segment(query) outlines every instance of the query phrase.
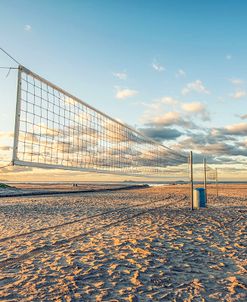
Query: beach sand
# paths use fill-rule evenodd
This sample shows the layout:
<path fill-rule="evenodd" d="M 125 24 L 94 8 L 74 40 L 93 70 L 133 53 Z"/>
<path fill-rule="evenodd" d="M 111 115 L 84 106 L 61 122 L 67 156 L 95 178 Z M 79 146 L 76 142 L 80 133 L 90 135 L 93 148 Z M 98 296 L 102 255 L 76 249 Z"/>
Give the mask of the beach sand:
<path fill-rule="evenodd" d="M 86 193 L 74 195 L 18 197 L 0 198 L 0 301 L 7 301 L 220 301 L 247 301 L 247 272 L 246 247 L 247 185 L 220 185 L 219 190 L 220 196 L 216 198 L 214 185 L 209 186 L 208 199 L 208 208 L 190 211 L 189 187 L 185 185 L 175 185 L 123 191 Z"/>

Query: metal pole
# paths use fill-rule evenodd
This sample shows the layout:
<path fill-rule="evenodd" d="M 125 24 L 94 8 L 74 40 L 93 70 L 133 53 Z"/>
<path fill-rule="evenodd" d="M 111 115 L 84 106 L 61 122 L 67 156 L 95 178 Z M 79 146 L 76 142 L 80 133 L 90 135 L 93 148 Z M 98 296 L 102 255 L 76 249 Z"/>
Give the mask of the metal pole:
<path fill-rule="evenodd" d="M 218 198 L 218 171 L 216 167 L 216 195 Z"/>
<path fill-rule="evenodd" d="M 204 183 L 205 195 L 206 203 L 207 201 L 207 175 L 206 162 L 206 158 L 203 159 L 204 169 Z"/>
<path fill-rule="evenodd" d="M 18 142 L 19 133 L 20 121 L 21 100 L 21 68 L 19 65 L 18 69 L 18 73 L 17 88 L 17 95 L 16 108 L 15 121 L 14 140 L 13 153 L 12 162 L 13 166 L 15 164 L 15 160 L 17 160 Z"/>
<path fill-rule="evenodd" d="M 190 151 L 190 172 L 191 180 L 190 178 L 191 184 L 191 210 L 194 210 L 193 201 L 193 153 L 194 152 Z"/>

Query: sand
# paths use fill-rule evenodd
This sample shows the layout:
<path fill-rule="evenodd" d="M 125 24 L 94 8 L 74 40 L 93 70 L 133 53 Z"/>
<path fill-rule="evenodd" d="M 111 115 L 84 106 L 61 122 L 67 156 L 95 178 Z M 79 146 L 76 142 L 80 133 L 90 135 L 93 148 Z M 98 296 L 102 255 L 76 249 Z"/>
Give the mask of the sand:
<path fill-rule="evenodd" d="M 233 185 L 220 188 L 220 196 L 216 199 L 214 186 L 209 187 L 208 208 L 192 211 L 189 207 L 190 203 L 187 185 L 154 187 L 137 190 L 87 193 L 72 195 L 0 198 L 0 301 L 247 301 L 246 243 L 247 185 Z"/>

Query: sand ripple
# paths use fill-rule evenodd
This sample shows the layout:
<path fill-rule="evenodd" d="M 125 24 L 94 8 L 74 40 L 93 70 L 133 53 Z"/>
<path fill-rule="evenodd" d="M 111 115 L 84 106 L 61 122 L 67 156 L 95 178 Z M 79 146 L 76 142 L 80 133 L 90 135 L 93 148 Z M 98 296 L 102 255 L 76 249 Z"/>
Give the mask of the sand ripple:
<path fill-rule="evenodd" d="M 1 301 L 211 301 L 246 301 L 247 296 L 246 273 L 246 199 L 242 196 L 226 197 L 217 200 L 211 195 L 208 209 L 191 212 L 189 208 L 189 200 L 186 196 L 187 191 L 182 185 L 180 189 L 176 188 L 176 195 L 172 193 L 174 188 L 161 187 L 135 191 L 84 194 L 79 196 L 66 196 L 39 198 L 17 198 L 0 200 L 0 225 L 1 229 L 0 250 L 0 283 Z M 109 213 L 89 219 L 84 219 L 88 216 L 123 207 L 136 205 L 142 203 L 148 203 L 139 207 Z M 150 203 L 151 199 L 157 203 Z"/>

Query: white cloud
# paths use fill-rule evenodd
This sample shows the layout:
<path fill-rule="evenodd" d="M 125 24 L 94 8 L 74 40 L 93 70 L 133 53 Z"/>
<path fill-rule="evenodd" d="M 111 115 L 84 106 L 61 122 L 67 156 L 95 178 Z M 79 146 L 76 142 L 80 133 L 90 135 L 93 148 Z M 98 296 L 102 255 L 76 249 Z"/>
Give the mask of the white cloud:
<path fill-rule="evenodd" d="M 189 113 L 198 114 L 201 116 L 204 121 L 209 120 L 209 114 L 207 110 L 206 109 L 205 105 L 199 102 L 192 102 L 190 103 L 185 103 L 181 105 L 182 109 L 187 112 Z"/>
<path fill-rule="evenodd" d="M 239 135 L 239 134 L 243 135 L 241 134 L 246 134 L 247 132 L 247 123 L 237 123 L 239 124 L 234 124 L 226 126 L 225 129 L 227 130 L 228 134 L 234 134 Z"/>
<path fill-rule="evenodd" d="M 150 112 L 146 112 L 142 117 L 140 121 L 146 125 L 150 126 L 159 127 L 170 126 L 174 125 L 183 127 L 188 128 L 195 128 L 195 124 L 189 119 L 186 119 L 181 116 L 181 113 L 175 111 L 171 111 L 169 112 L 168 112 L 151 115 Z"/>
<path fill-rule="evenodd" d="M 177 78 L 181 77 L 185 77 L 186 76 L 186 72 L 184 70 L 180 69 L 176 72 L 176 76 Z"/>
<path fill-rule="evenodd" d="M 148 103 L 140 103 L 146 107 L 150 108 L 150 109 L 158 111 L 160 114 L 160 109 L 161 111 L 164 106 L 162 105 L 174 106 L 180 103 L 179 102 L 179 101 L 172 97 L 168 96 L 164 96 L 159 99 L 152 101 L 154 102 Z"/>
<path fill-rule="evenodd" d="M 0 139 L 3 138 L 12 138 L 14 135 L 14 133 L 10 131 L 0 131 Z"/>
<path fill-rule="evenodd" d="M 230 54 L 228 54 L 224 57 L 228 60 L 231 60 L 232 59 L 232 55 Z"/>
<path fill-rule="evenodd" d="M 160 108 L 160 103 L 156 101 L 156 102 L 149 103 L 141 102 L 136 104 L 140 104 L 148 108 L 155 110 L 159 110 Z"/>
<path fill-rule="evenodd" d="M 32 29 L 31 25 L 27 24 L 24 26 L 24 30 L 30 32 Z"/>
<path fill-rule="evenodd" d="M 210 121 L 210 115 L 206 107 L 203 103 L 198 102 L 184 103 L 170 96 L 165 96 L 149 104 L 144 104 L 148 109 L 144 113 L 139 122 L 149 125 L 156 125 L 160 126 L 177 125 L 182 126 L 188 128 L 195 128 L 195 124 L 193 122 L 194 118 L 199 118 L 204 121 Z M 173 106 L 173 111 L 167 111 L 167 106 Z"/>
<path fill-rule="evenodd" d="M 211 93 L 205 88 L 205 87 L 201 80 L 196 80 L 196 81 L 189 83 L 182 89 L 182 94 L 185 95 L 189 94 L 191 92 L 195 92 L 207 94 Z"/>
<path fill-rule="evenodd" d="M 245 90 L 237 90 L 236 92 L 231 95 L 231 97 L 235 99 L 239 99 L 246 96 L 247 94 Z"/>
<path fill-rule="evenodd" d="M 160 64 L 155 60 L 154 60 L 152 64 L 153 69 L 159 72 L 161 72 L 165 70 L 164 66 L 163 66 Z"/>
<path fill-rule="evenodd" d="M 12 148 L 13 142 L 13 132 L 8 131 L 4 132 L 5 131 L 0 131 L 0 162 L 10 162 Z"/>
<path fill-rule="evenodd" d="M 154 116 L 149 119 L 148 123 L 159 125 L 170 125 L 180 123 L 180 119 L 181 117 L 179 113 L 177 112 L 168 112 L 158 116 Z"/>
<path fill-rule="evenodd" d="M 193 102 L 191 103 L 186 103 L 182 104 L 182 108 L 184 111 L 191 112 L 202 112 L 200 111 L 205 110 L 205 105 L 199 102 Z"/>
<path fill-rule="evenodd" d="M 127 78 L 127 73 L 125 72 L 113 72 L 113 76 L 121 80 L 126 80 Z"/>
<path fill-rule="evenodd" d="M 138 94 L 139 92 L 135 90 L 126 88 L 120 89 L 122 88 L 118 88 L 115 96 L 118 99 L 125 99 L 127 98 L 132 97 Z"/>
<path fill-rule="evenodd" d="M 168 105 L 176 105 L 180 102 L 174 98 L 169 96 L 164 96 L 166 97 L 162 97 L 160 100 L 160 103 Z"/>
<path fill-rule="evenodd" d="M 243 119 L 247 119 L 247 114 L 244 114 L 239 116 L 241 117 L 239 118 Z"/>
<path fill-rule="evenodd" d="M 237 136 L 245 138 L 246 137 L 247 129 L 247 124 L 246 122 L 242 122 L 240 123 L 228 125 L 222 128 L 217 128 L 213 130 L 215 131 L 211 131 L 213 135 L 218 136 L 220 136 L 225 140 L 231 136 L 231 140 L 235 142 L 237 142 L 236 138 Z M 246 152 L 246 157 L 247 155 L 247 150 L 245 150 Z M 239 141 L 238 142 L 239 144 Z"/>
<path fill-rule="evenodd" d="M 244 80 L 235 78 L 234 80 L 234 78 L 229 80 L 233 85 L 240 85 L 244 83 Z"/>

